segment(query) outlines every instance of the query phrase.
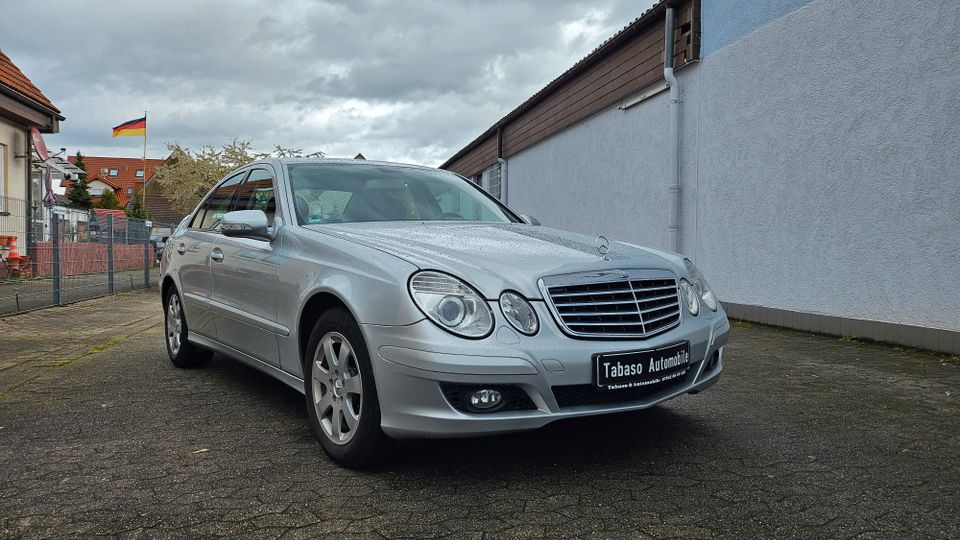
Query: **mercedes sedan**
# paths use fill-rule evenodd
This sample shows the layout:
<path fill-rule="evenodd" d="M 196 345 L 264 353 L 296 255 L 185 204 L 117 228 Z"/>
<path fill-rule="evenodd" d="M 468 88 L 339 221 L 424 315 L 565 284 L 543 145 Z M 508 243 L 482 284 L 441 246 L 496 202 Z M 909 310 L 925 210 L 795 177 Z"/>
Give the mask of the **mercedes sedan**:
<path fill-rule="evenodd" d="M 539 428 L 558 419 L 642 409 L 686 393 L 699 392 L 718 381 L 730 325 L 712 290 L 692 262 L 678 254 L 539 226 L 534 219 L 518 215 L 463 177 L 433 168 L 370 161 L 267 159 L 244 166 L 221 180 L 167 240 L 162 259 L 162 292 L 167 350 L 174 365 L 185 368 L 203 365 L 215 352 L 248 364 L 305 394 L 309 422 L 326 453 L 345 466 L 363 467 L 387 456 L 392 439 L 473 436 Z"/>

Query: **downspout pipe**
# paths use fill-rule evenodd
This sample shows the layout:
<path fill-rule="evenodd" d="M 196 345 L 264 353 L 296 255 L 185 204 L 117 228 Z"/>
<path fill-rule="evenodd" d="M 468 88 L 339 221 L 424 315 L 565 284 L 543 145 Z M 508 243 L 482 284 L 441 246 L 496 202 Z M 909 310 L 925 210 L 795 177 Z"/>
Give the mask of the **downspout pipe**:
<path fill-rule="evenodd" d="M 507 161 L 502 157 L 498 157 L 497 160 L 500 166 L 500 175 L 501 195 L 501 199 L 504 204 L 508 204 L 508 195 L 509 191 L 508 188 L 507 165 Z"/>
<path fill-rule="evenodd" d="M 670 249 L 675 252 L 680 252 L 680 236 L 679 213 L 681 184 L 680 183 L 680 135 L 681 89 L 678 81 L 674 74 L 673 66 L 675 13 L 674 8 L 668 6 L 665 16 L 664 69 L 664 78 L 669 87 L 669 145 L 668 149 L 669 173 L 668 193 L 669 203 L 668 223 L 667 230 Z"/>

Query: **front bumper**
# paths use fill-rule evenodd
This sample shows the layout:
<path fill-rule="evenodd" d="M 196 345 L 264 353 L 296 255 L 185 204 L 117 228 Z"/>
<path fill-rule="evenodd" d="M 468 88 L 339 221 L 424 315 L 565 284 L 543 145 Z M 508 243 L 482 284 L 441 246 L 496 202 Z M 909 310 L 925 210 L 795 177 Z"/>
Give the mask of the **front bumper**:
<path fill-rule="evenodd" d="M 536 429 L 559 419 L 643 409 L 685 393 L 702 391 L 716 382 L 723 368 L 722 349 L 727 341 L 730 327 L 722 308 L 693 317 L 684 312 L 681 324 L 665 333 L 642 340 L 572 339 L 561 332 L 543 302 L 533 302 L 541 323 L 540 333 L 531 337 L 517 333 L 498 315 L 493 334 L 481 340 L 469 340 L 450 335 L 426 320 L 407 326 L 362 325 L 373 364 L 381 411 L 381 426 L 388 435 L 398 438 L 462 437 Z M 600 396 L 593 388 L 593 354 L 656 348 L 689 340 L 692 361 L 689 372 L 675 384 L 641 394 L 619 394 L 623 399 Z M 529 410 L 507 410 L 490 413 L 467 413 L 454 408 L 441 385 L 513 385 L 526 393 L 532 403 Z M 490 303 L 494 313 L 500 315 L 498 304 Z"/>

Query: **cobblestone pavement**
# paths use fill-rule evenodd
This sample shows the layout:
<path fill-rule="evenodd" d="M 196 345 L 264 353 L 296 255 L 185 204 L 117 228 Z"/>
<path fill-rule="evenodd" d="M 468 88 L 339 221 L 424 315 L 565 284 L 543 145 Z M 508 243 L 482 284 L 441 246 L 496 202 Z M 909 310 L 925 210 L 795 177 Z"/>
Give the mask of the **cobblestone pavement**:
<path fill-rule="evenodd" d="M 313 537 L 337 534 L 364 537 L 524 537 L 589 536 L 622 538 L 713 537 L 960 538 L 960 407 L 957 400 L 960 359 L 756 326 L 735 326 L 722 381 L 705 393 L 683 397 L 646 412 L 556 423 L 538 432 L 482 439 L 404 443 L 389 464 L 373 472 L 339 469 L 323 455 L 306 425 L 302 396 L 238 363 L 218 357 L 204 370 L 180 371 L 168 364 L 162 342 L 159 303 L 155 290 L 2 319 L 4 368 L 0 372 L 0 537 L 147 536 Z"/>

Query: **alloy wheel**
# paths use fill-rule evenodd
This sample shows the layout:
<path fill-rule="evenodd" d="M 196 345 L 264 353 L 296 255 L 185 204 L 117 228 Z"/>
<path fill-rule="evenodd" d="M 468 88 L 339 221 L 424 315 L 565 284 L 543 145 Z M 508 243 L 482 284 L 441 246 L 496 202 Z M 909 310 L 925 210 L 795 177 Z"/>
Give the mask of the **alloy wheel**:
<path fill-rule="evenodd" d="M 166 331 L 168 343 L 172 355 L 176 357 L 181 347 L 182 319 L 181 308 L 179 298 L 177 294 L 172 294 L 168 301 L 168 307 L 166 321 Z"/>
<path fill-rule="evenodd" d="M 361 374 L 353 347 L 343 335 L 336 332 L 328 332 L 320 341 L 313 359 L 312 380 L 313 400 L 317 417 L 326 436 L 333 442 L 340 445 L 348 444 L 355 434 L 362 412 L 362 393 Z"/>

